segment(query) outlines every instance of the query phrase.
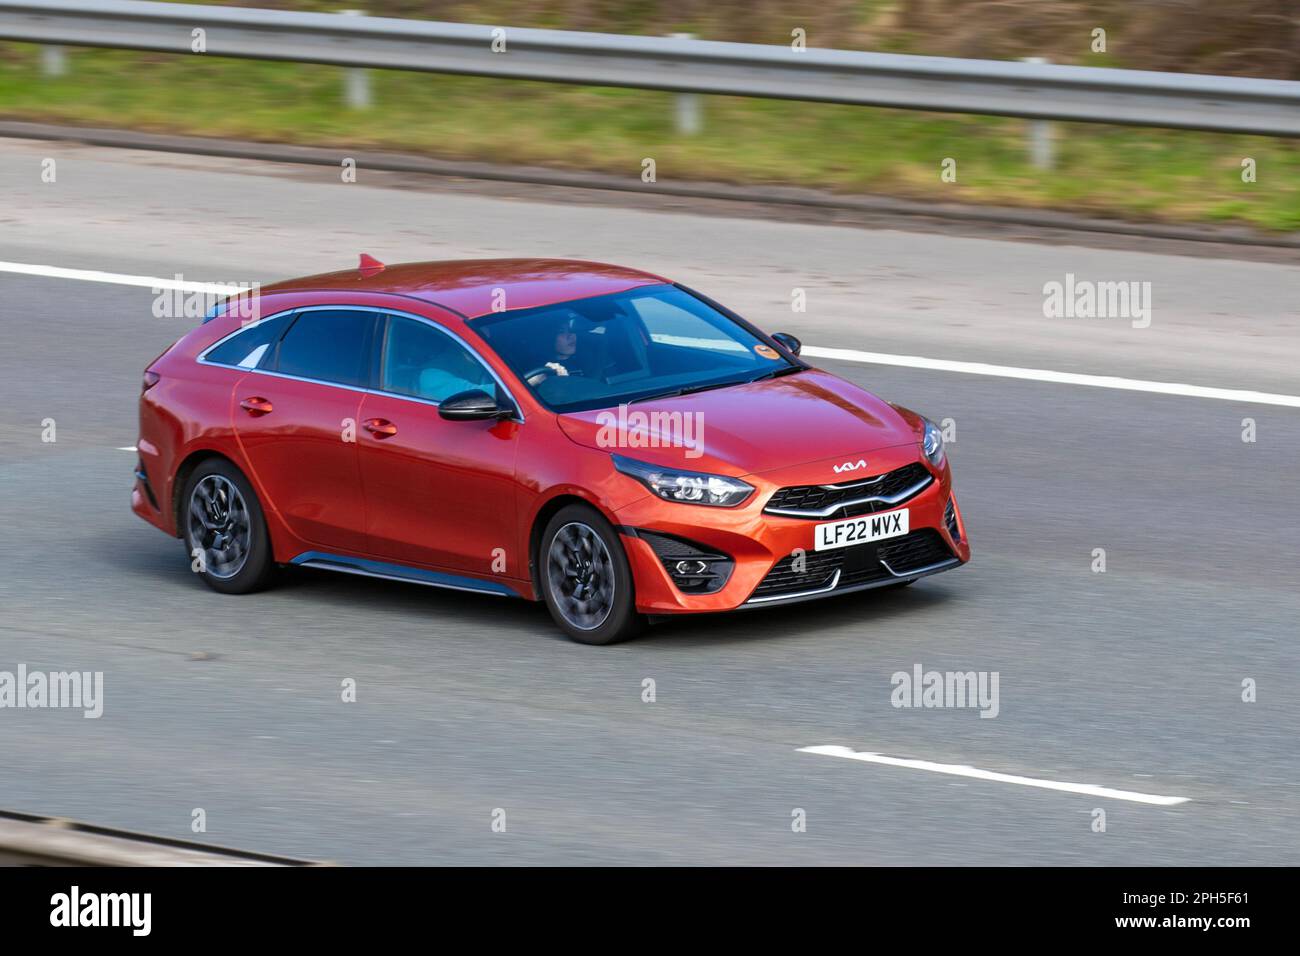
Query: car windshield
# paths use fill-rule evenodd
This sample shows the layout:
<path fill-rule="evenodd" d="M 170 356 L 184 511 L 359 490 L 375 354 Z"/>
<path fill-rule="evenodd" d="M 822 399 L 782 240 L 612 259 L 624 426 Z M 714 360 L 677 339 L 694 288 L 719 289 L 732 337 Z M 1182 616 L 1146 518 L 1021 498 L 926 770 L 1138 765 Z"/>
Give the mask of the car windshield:
<path fill-rule="evenodd" d="M 656 285 L 544 307 L 500 313 L 473 320 L 473 326 L 547 408 L 560 413 L 608 407 L 635 401 L 742 383 L 802 369 L 742 326 L 694 296 L 672 285 Z"/>

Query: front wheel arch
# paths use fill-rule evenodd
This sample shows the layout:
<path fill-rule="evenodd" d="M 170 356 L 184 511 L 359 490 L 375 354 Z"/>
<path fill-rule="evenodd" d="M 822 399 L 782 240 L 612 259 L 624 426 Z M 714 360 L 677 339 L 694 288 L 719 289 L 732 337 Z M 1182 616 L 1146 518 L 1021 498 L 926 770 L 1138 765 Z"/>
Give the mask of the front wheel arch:
<path fill-rule="evenodd" d="M 543 602 L 542 591 L 540 551 L 542 534 L 553 516 L 566 506 L 577 504 L 584 505 L 597 511 L 617 530 L 615 519 L 593 500 L 578 494 L 568 492 L 558 494 L 546 501 L 539 509 L 533 520 L 529 533 L 527 557 L 529 577 L 534 593 L 533 601 Z"/>

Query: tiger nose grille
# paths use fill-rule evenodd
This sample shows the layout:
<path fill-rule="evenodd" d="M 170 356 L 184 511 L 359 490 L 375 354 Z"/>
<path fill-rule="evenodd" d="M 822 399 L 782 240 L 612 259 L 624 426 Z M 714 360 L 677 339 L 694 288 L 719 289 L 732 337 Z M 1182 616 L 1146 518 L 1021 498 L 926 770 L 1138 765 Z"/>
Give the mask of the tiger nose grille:
<path fill-rule="evenodd" d="M 764 509 L 765 513 L 822 520 L 854 517 L 885 510 L 911 498 L 929 486 L 934 479 L 922 463 L 915 462 L 880 476 L 829 485 L 792 486 L 779 489 L 772 495 Z"/>
<path fill-rule="evenodd" d="M 835 581 L 834 593 L 844 588 L 891 580 L 953 560 L 955 556 L 936 529 L 926 528 L 879 545 L 867 545 L 821 553 L 809 552 L 792 554 L 778 561 L 752 594 L 749 600 L 807 593 L 829 588 Z"/>

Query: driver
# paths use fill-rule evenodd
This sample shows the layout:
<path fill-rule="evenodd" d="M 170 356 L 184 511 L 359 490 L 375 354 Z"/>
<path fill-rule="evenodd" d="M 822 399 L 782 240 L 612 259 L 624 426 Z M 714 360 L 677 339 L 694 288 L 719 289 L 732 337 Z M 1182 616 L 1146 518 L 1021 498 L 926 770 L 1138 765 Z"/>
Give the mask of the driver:
<path fill-rule="evenodd" d="M 550 375 L 564 376 L 584 374 L 577 363 L 578 339 L 576 329 L 576 315 L 570 311 L 554 328 L 553 340 L 550 341 L 548 351 L 540 365 L 538 372 L 529 378 L 529 384 L 536 385 Z"/>

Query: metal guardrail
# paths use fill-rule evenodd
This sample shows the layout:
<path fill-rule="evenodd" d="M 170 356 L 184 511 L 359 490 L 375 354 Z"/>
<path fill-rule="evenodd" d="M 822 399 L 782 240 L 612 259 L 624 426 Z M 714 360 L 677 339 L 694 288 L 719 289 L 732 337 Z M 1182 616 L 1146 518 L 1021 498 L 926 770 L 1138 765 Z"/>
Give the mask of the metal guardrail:
<path fill-rule="evenodd" d="M 97 866 L 120 867 L 201 866 L 309 866 L 310 862 L 101 827 L 59 818 L 44 817 L 0 810 L 0 866 Z"/>
<path fill-rule="evenodd" d="M 0 38 L 49 44 L 125 48 L 194 55 L 195 30 L 202 30 L 206 55 L 420 71 L 697 93 L 789 99 L 935 111 L 1300 137 L 1300 82 L 1000 61 L 958 59 L 652 37 L 629 36 L 127 0 L 0 0 Z"/>

